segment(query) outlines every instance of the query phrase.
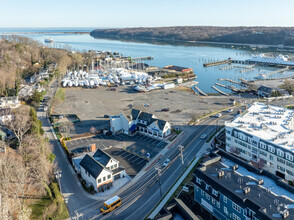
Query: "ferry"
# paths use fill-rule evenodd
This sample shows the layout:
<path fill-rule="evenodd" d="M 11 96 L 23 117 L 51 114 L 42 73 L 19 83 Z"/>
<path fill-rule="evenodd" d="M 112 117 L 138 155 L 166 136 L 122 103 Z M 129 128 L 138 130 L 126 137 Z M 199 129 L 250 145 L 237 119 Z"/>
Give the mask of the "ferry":
<path fill-rule="evenodd" d="M 47 38 L 43 41 L 46 43 L 52 43 L 53 41 L 53 39 L 49 38 Z"/>

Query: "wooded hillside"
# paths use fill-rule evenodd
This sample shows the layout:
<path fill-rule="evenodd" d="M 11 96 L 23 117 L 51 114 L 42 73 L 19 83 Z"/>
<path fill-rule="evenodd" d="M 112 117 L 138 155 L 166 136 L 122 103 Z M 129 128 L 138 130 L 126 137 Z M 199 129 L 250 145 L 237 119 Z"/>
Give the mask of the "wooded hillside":
<path fill-rule="evenodd" d="M 294 27 L 225 27 L 203 26 L 176 26 L 174 27 L 166 27 L 144 28 L 135 28 L 113 29 L 99 29 L 93 30 L 90 34 L 91 36 L 99 38 L 107 38 L 124 39 L 128 38 L 139 39 L 151 39 L 175 41 L 207 41 L 216 42 L 233 43 L 256 44 L 279 45 L 294 46 Z"/>

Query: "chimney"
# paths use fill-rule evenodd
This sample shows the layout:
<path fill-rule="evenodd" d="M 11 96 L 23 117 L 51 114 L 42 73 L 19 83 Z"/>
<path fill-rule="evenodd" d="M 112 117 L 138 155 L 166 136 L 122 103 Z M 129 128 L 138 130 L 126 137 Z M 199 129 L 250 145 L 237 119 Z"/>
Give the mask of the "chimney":
<path fill-rule="evenodd" d="M 96 144 L 94 143 L 95 144 L 91 144 L 90 147 L 91 152 L 97 151 L 96 150 Z"/>
<path fill-rule="evenodd" d="M 234 171 L 238 169 L 238 165 L 236 163 L 232 168 L 233 172 Z"/>

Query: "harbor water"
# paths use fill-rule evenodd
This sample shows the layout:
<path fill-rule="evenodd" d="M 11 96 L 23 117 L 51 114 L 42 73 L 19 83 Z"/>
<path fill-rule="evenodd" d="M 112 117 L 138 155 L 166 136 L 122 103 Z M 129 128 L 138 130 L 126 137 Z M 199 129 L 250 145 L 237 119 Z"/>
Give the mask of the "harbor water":
<path fill-rule="evenodd" d="M 203 91 L 207 93 L 217 93 L 212 87 L 218 82 L 225 85 L 229 85 L 228 81 L 219 82 L 218 79 L 226 78 L 237 81 L 241 78 L 248 80 L 253 80 L 256 76 L 263 75 L 268 75 L 268 78 L 280 78 L 294 75 L 293 70 L 279 72 L 276 74 L 269 74 L 277 70 L 276 68 L 262 67 L 255 66 L 246 70 L 242 65 L 236 64 L 225 64 L 217 66 L 207 67 L 203 67 L 203 63 L 210 62 L 219 61 L 230 58 L 237 60 L 244 60 L 250 58 L 251 54 L 261 53 L 261 49 L 242 46 L 235 46 L 197 45 L 171 45 L 144 43 L 130 42 L 116 40 L 100 39 L 96 39 L 87 34 L 57 33 L 55 32 L 80 32 L 91 31 L 91 29 L 57 29 L 0 29 L 0 33 L 6 32 L 11 33 L 19 33 L 26 32 L 31 33 L 23 35 L 44 43 L 44 39 L 50 38 L 55 41 L 51 44 L 46 45 L 59 48 L 66 48 L 79 51 L 98 50 L 117 52 L 125 56 L 140 57 L 150 56 L 155 59 L 148 61 L 143 61 L 148 64 L 161 67 L 169 65 L 174 65 L 192 68 L 197 77 L 198 87 Z M 217 88 L 227 93 L 232 91 L 222 87 Z M 237 89 L 239 85 L 234 85 Z"/>

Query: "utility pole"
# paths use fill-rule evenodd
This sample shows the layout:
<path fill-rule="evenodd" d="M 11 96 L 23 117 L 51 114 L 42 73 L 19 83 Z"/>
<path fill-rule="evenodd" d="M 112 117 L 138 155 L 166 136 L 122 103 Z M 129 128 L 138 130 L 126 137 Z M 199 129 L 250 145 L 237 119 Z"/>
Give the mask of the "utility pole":
<path fill-rule="evenodd" d="M 62 195 L 61 182 L 60 183 L 61 174 L 61 170 L 57 170 L 54 174 L 55 174 L 56 178 L 58 181 L 59 186 L 61 195 Z"/>
<path fill-rule="evenodd" d="M 82 213 L 78 213 L 76 210 L 75 213 L 76 215 L 73 217 L 71 218 L 74 220 L 80 220 L 78 219 L 84 215 Z"/>
<path fill-rule="evenodd" d="M 162 198 L 162 193 L 161 184 L 160 177 L 161 173 L 161 169 L 159 165 L 157 165 L 159 164 L 155 165 L 155 170 L 159 171 L 158 172 L 157 174 L 159 175 L 157 176 L 158 178 L 160 193 L 160 198 Z"/>
<path fill-rule="evenodd" d="M 183 154 L 184 146 L 180 145 L 178 147 L 180 151 L 181 157 L 182 169 L 182 173 L 184 170 L 184 163 Z"/>

